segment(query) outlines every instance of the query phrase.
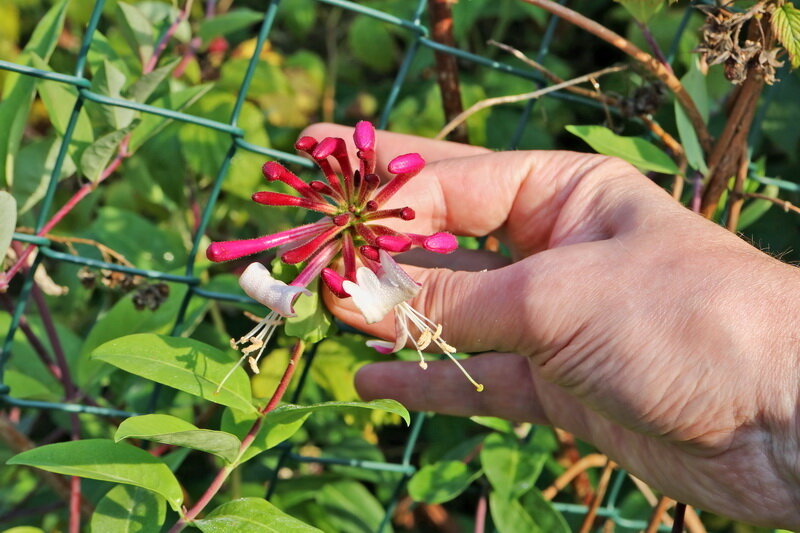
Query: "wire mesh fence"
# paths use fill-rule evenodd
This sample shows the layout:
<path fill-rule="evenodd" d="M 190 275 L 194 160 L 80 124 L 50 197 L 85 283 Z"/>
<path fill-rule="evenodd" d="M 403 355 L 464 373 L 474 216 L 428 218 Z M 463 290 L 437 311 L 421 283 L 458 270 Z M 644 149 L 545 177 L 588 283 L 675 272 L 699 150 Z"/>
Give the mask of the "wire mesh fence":
<path fill-rule="evenodd" d="M 14 233 L 14 240 L 34 247 L 38 251 L 20 286 L 0 353 L 0 404 L 27 409 L 52 410 L 115 417 L 126 417 L 136 414 L 95 405 L 38 401 L 13 397 L 3 379 L 6 364 L 12 356 L 12 343 L 31 296 L 36 267 L 43 261 L 67 262 L 95 269 L 106 269 L 149 279 L 185 284 L 187 288 L 172 328 L 172 335 L 179 335 L 185 327 L 190 302 L 196 298 L 245 303 L 251 300 L 236 294 L 219 292 L 203 287 L 195 268 L 196 257 L 234 156 L 241 150 L 311 168 L 311 161 L 297 155 L 254 144 L 245 140 L 244 131 L 238 124 L 263 49 L 273 28 L 277 13 L 281 8 L 281 0 L 272 0 L 266 5 L 254 48 L 228 121 L 223 122 L 130 100 L 110 97 L 93 91 L 91 80 L 86 77 L 87 58 L 106 0 L 96 0 L 79 51 L 74 71 L 70 73 L 55 72 L 0 60 L 0 69 L 73 86 L 77 91 L 77 97 L 64 133 L 32 234 Z M 216 174 L 193 239 L 190 253 L 182 274 L 139 268 L 59 251 L 52 240 L 39 235 L 53 209 L 57 186 L 81 110 L 87 102 L 127 109 L 162 117 L 227 134 L 230 138 L 227 152 Z M 406 19 L 359 4 L 343 0 L 318 0 L 320 3 L 370 17 L 394 26 L 408 35 L 407 44 L 390 89 L 383 102 L 378 127 L 385 128 L 407 80 L 410 66 L 419 52 L 425 48 L 455 56 L 462 61 L 524 79 L 539 87 L 546 84 L 541 74 L 433 41 L 425 17 L 427 1 L 419 0 L 411 18 Z M 379 530 L 388 524 L 406 483 L 416 470 L 410 459 L 427 416 L 418 413 L 408 434 L 401 462 L 395 463 L 366 461 L 344 457 L 309 457 L 296 453 L 289 444 L 281 446 L 279 460 L 270 485 L 270 495 L 279 481 L 277 474 L 282 465 L 292 462 L 318 462 L 401 474 Z M 623 528 L 643 529 L 647 525 L 644 521 L 627 519 L 620 514 L 618 501 L 626 476 L 625 472 L 617 471 L 597 516 L 610 519 Z M 521 111 L 513 134 L 507 141 L 508 149 L 516 149 L 530 118 L 536 100 L 529 100 Z M 548 55 L 558 18 L 551 16 L 542 35 L 536 60 L 541 61 Z M 557 90 L 547 96 L 583 106 L 600 106 L 596 101 Z M 587 506 L 558 502 L 553 505 L 562 513 L 582 515 L 587 512 Z M 673 59 L 682 32 L 686 29 L 691 10 L 687 9 L 667 55 Z M 294 394 L 296 401 L 308 377 L 314 355 L 312 349 Z M 159 391 L 156 385 L 150 406 L 155 406 Z M 791 189 L 793 184 L 777 183 Z"/>

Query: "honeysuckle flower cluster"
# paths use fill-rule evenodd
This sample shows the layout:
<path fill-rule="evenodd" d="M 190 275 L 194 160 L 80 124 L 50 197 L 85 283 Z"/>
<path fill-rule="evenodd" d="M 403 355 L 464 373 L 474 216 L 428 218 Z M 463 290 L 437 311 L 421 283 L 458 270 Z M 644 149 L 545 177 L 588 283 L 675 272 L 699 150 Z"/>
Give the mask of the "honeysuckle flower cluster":
<path fill-rule="evenodd" d="M 254 372 L 258 372 L 258 362 L 268 342 L 283 318 L 295 316 L 293 304 L 300 295 L 310 295 L 307 286 L 319 277 L 337 298 L 351 298 L 368 323 L 380 322 L 391 310 L 395 312 L 395 342 L 373 340 L 366 343 L 383 354 L 397 352 L 411 340 L 420 357 L 420 367 L 428 367 L 422 351 L 434 344 L 455 363 L 479 392 L 484 387 L 475 381 L 452 355 L 457 351 L 442 338 L 442 326 L 433 322 L 407 303 L 421 288 L 390 255 L 418 247 L 437 253 L 449 253 L 457 249 L 457 239 L 451 234 L 443 232 L 427 235 L 399 232 L 380 223 L 388 219 L 413 220 L 416 214 L 411 207 L 385 208 L 386 204 L 398 191 L 424 168 L 425 162 L 419 154 L 413 153 L 397 156 L 389 162 L 387 170 L 393 177 L 382 186 L 376 171 L 376 131 L 370 122 L 362 121 L 356 125 L 354 136 L 358 168 L 352 167 L 344 139 L 333 137 L 318 140 L 307 136 L 299 138 L 294 147 L 309 156 L 321 169 L 325 179 L 306 182 L 277 162 L 271 161 L 263 164 L 262 171 L 268 182 L 280 181 L 296 191 L 297 195 L 265 191 L 255 193 L 252 198 L 255 202 L 270 206 L 294 206 L 322 214 L 316 222 L 254 239 L 211 243 L 207 250 L 207 257 L 215 262 L 232 260 L 274 248 L 283 263 L 303 266 L 296 278 L 288 284 L 273 278 L 265 266 L 257 262 L 250 264 L 239 278 L 240 287 L 252 298 L 269 308 L 270 312 L 249 332 L 230 344 L 243 353 L 240 363 L 247 359 Z M 330 267 L 340 263 L 339 271 Z"/>

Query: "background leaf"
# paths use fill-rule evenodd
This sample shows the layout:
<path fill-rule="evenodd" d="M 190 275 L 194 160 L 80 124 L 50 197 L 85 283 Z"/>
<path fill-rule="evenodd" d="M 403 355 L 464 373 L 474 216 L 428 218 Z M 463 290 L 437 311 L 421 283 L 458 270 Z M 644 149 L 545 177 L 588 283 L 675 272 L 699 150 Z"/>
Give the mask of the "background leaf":
<path fill-rule="evenodd" d="M 174 510 L 178 510 L 183 500 L 182 490 L 176 479 L 164 463 L 147 452 L 127 444 L 116 444 L 110 440 L 100 439 L 89 439 L 45 445 L 21 453 L 6 461 L 10 465 L 26 465 L 61 474 L 132 485 L 144 488 L 163 496 Z"/>
<path fill-rule="evenodd" d="M 791 62 L 793 68 L 800 66 L 800 10 L 795 7 L 791 2 L 785 2 L 781 5 L 776 7 L 771 18 L 771 23 L 776 35 L 789 54 Z"/>
<path fill-rule="evenodd" d="M 499 494 L 510 499 L 515 499 L 533 488 L 547 458 L 547 454 L 536 449 L 534 445 L 522 445 L 514 433 L 504 434 L 494 433 L 485 438 L 480 454 L 482 467 L 494 490 Z"/>
<path fill-rule="evenodd" d="M 102 136 L 85 149 L 81 157 L 81 169 L 84 174 L 91 182 L 95 182 L 99 180 L 103 172 L 116 154 L 121 142 L 132 130 L 138 126 L 138 121 L 133 121 L 125 127 Z"/>
<path fill-rule="evenodd" d="M 416 472 L 409 482 L 408 487 L 409 494 L 414 500 L 434 504 L 450 501 L 463 492 L 482 472 L 471 472 L 469 466 L 462 461 L 452 460 L 454 461 L 443 461 L 427 465 Z"/>
<path fill-rule="evenodd" d="M 285 513 L 270 503 L 260 498 L 242 498 L 224 504 L 218 507 L 201 520 L 196 520 L 193 524 L 205 533 L 320 533 L 320 530 L 301 521 Z"/>
<path fill-rule="evenodd" d="M 617 135 L 604 126 L 583 126 L 571 125 L 566 126 L 566 130 L 582 139 L 600 154 L 617 157 L 626 161 L 641 169 L 670 174 L 678 174 L 678 167 L 668 155 L 651 143 L 639 137 L 627 137 Z"/>
<path fill-rule="evenodd" d="M 17 211 L 17 207 L 16 200 L 8 192 L 0 191 L 0 266 L 1 266 L 11 242 L 14 231 L 16 227 Z"/>
<path fill-rule="evenodd" d="M 112 340 L 100 346 L 93 351 L 92 358 L 106 362 L 129 372 L 219 404 L 250 412 L 256 411 L 251 402 L 250 386 L 246 373 L 241 367 L 237 367 L 222 387 L 216 392 L 219 385 L 232 366 L 237 364 L 237 357 L 232 357 L 217 349 L 196 340 L 152 334 L 135 334 Z"/>

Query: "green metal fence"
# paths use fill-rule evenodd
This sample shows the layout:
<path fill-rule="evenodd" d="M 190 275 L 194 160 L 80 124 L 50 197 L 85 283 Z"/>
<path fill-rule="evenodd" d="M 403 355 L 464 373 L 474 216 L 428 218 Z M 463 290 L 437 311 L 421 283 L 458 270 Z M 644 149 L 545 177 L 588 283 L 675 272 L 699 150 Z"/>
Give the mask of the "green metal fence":
<path fill-rule="evenodd" d="M 217 173 L 194 238 L 183 275 L 136 268 L 57 251 L 49 239 L 34 235 L 15 233 L 14 240 L 35 246 L 38 250 L 31 268 L 26 271 L 12 314 L 12 319 L 0 352 L 0 404 L 30 409 L 53 410 L 116 417 L 126 417 L 136 414 L 114 409 L 89 405 L 35 401 L 11 397 L 8 385 L 3 384 L 3 368 L 12 354 L 12 342 L 26 309 L 33 285 L 33 272 L 42 260 L 68 262 L 96 269 L 107 269 L 150 279 L 182 283 L 188 286 L 172 330 L 172 335 L 179 335 L 183 331 L 188 306 L 193 297 L 243 303 L 251 301 L 239 295 L 211 291 L 200 286 L 200 280 L 195 274 L 195 259 L 232 159 L 240 149 L 310 168 L 310 161 L 292 154 L 252 144 L 244 140 L 244 132 L 237 123 L 263 48 L 281 4 L 280 0 L 271 0 L 265 9 L 256 44 L 229 120 L 225 123 L 168 109 L 99 94 L 91 90 L 91 81 L 85 77 L 88 52 L 106 0 L 96 0 L 79 52 L 74 72 L 70 74 L 47 71 L 0 60 L 0 69 L 71 85 L 77 89 L 78 93 L 38 215 L 34 233 L 40 232 L 52 210 L 58 180 L 81 109 L 87 101 L 130 109 L 200 126 L 229 134 L 230 144 L 225 158 Z M 377 19 L 400 28 L 410 36 L 402 61 L 382 108 L 378 128 L 385 128 L 389 116 L 402 90 L 412 61 L 422 47 L 453 55 L 464 61 L 526 79 L 539 86 L 546 84 L 538 72 L 519 68 L 456 48 L 443 45 L 430 39 L 428 28 L 423 20 L 427 1 L 419 0 L 412 18 L 405 19 L 346 0 L 317 0 L 318 2 Z M 406 482 L 416 469 L 411 463 L 411 456 L 426 418 L 422 413 L 416 416 L 408 435 L 401 463 L 380 463 L 342 457 L 334 458 L 307 457 L 294 453 L 289 445 L 283 445 L 270 487 L 271 492 L 277 483 L 277 471 L 288 462 L 311 462 L 352 466 L 370 470 L 402 473 L 386 512 L 380 531 L 389 521 Z M 600 517 L 610 518 L 621 527 L 644 529 L 644 521 L 627 519 L 620 515 L 617 504 L 626 474 L 618 470 L 603 504 L 596 513 Z M 535 102 L 531 100 L 523 108 L 514 135 L 508 141 L 508 149 L 516 149 L 528 122 Z M 542 36 L 537 60 L 543 59 L 548 53 L 558 19 L 551 17 Z M 595 101 L 561 91 L 547 95 L 586 106 L 598 106 Z M 566 514 L 586 514 L 587 506 L 555 502 L 556 509 Z M 674 57 L 678 42 L 692 11 L 688 8 L 670 49 L 669 60 Z M 295 402 L 303 387 L 313 360 L 312 349 L 295 392 Z M 768 180 L 789 190 L 796 189 L 797 185 L 776 180 Z M 155 406 L 159 390 L 156 385 L 151 400 L 151 407 Z"/>

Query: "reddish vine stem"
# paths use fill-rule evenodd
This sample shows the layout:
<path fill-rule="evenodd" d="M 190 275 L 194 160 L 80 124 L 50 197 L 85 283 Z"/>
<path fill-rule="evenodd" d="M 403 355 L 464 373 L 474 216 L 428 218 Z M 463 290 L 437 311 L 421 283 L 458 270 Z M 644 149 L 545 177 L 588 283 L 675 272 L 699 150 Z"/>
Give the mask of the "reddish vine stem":
<path fill-rule="evenodd" d="M 527 3 L 537 6 L 591 33 L 626 53 L 657 77 L 674 93 L 676 98 L 684 109 L 697 134 L 701 144 L 706 151 L 710 151 L 712 144 L 712 138 L 694 101 L 678 78 L 658 60 L 623 37 L 597 22 L 551 0 L 521 0 Z"/>
<path fill-rule="evenodd" d="M 61 374 L 59 367 L 53 359 L 40 339 L 31 327 L 25 316 L 21 316 L 19 324 L 19 327 L 34 350 L 42 363 L 50 372 L 55 378 L 60 380 Z M 13 305 L 9 297 L 5 293 L 0 293 L 0 302 L 9 314 L 13 314 Z"/>
<path fill-rule="evenodd" d="M 449 122 L 463 112 L 457 60 L 455 56 L 438 50 L 434 52 L 436 64 L 437 81 L 439 85 L 446 122 Z M 447 46 L 454 46 L 452 5 L 455 0 L 430 0 L 429 9 L 431 20 L 432 37 L 434 41 Z M 464 143 L 468 143 L 468 132 L 466 122 L 462 122 L 449 135 L 450 140 Z"/>
<path fill-rule="evenodd" d="M 479 499 L 476 507 L 475 522 L 474 533 L 484 533 L 485 529 L 485 525 L 487 513 L 487 500 L 486 491 L 484 490 L 481 495 Z"/>
<path fill-rule="evenodd" d="M 639 28 L 644 38 L 657 60 L 660 61 L 669 72 L 673 72 L 672 68 L 662 50 L 648 26 L 637 19 L 633 19 Z"/>
<path fill-rule="evenodd" d="M 264 408 L 260 411 L 259 416 L 242 441 L 239 452 L 241 456 L 254 441 L 263 424 L 266 415 L 276 407 L 283 398 L 305 348 L 305 342 L 298 339 L 292 350 L 289 362 L 279 383 L 270 399 Z M 178 533 L 188 524 L 192 522 L 205 508 L 222 487 L 224 483 L 236 467 L 235 465 L 228 465 L 220 469 L 204 493 L 191 509 L 186 512 L 170 529 L 168 533 Z"/>

